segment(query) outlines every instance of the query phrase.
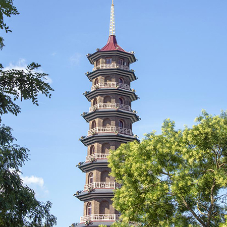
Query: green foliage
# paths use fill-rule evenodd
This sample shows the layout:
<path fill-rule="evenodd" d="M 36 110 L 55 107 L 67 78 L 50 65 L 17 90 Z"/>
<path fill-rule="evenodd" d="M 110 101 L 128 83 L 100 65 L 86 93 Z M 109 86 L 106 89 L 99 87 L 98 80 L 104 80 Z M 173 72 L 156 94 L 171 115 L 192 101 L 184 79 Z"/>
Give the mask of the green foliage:
<path fill-rule="evenodd" d="M 14 101 L 20 98 L 22 100 L 26 100 L 30 99 L 34 105 L 38 105 L 38 98 L 39 92 L 50 98 L 51 96 L 50 91 L 54 91 L 49 84 L 45 82 L 46 78 L 49 75 L 45 73 L 41 73 L 37 71 L 41 65 L 33 62 L 24 70 L 23 69 L 19 70 L 15 69 L 8 70 L 4 70 L 2 65 L 0 68 L 0 114 L 12 113 L 16 115 L 20 112 L 20 108 Z"/>
<path fill-rule="evenodd" d="M 20 173 L 19 167 L 21 167 L 28 158 L 28 149 L 20 146 L 16 144 L 14 144 L 15 138 L 13 138 L 10 128 L 3 125 L 0 129 L 0 192 L 0 227 L 6 227 L 4 226 L 12 227 L 19 226 L 17 227 L 44 226 L 48 226 L 50 227 L 56 224 L 56 218 L 52 215 L 48 214 L 52 203 L 48 202 L 45 204 L 40 202 L 36 200 L 34 191 L 28 187 L 23 185 L 23 183 L 19 175 Z"/>
<path fill-rule="evenodd" d="M 191 128 L 186 128 L 183 130 L 175 130 L 175 123 L 168 119 L 164 121 L 161 135 L 157 135 L 153 132 L 146 135 L 146 137 L 141 143 L 133 142 L 126 144 L 122 144 L 116 151 L 112 151 L 109 158 L 111 173 L 119 183 L 123 185 L 121 189 L 116 189 L 114 200 L 114 205 L 117 210 L 121 212 L 123 224 L 132 221 L 136 223 L 141 223 L 145 226 L 204 226 L 215 227 L 224 222 L 224 216 L 226 213 L 226 203 L 227 175 L 227 115 L 224 111 L 220 116 L 212 116 L 203 111 L 202 116 L 196 118 L 196 124 Z"/>
<path fill-rule="evenodd" d="M 13 7 L 13 0 L 0 0 L 0 29 L 4 29 L 6 33 L 11 32 L 12 32 L 4 21 L 4 16 L 9 17 L 13 16 L 11 15 L 15 15 L 19 14 L 19 13 L 14 5 Z M 4 45 L 3 41 L 5 40 L 1 37 L 0 38 L 0 49 L 2 49 Z"/>

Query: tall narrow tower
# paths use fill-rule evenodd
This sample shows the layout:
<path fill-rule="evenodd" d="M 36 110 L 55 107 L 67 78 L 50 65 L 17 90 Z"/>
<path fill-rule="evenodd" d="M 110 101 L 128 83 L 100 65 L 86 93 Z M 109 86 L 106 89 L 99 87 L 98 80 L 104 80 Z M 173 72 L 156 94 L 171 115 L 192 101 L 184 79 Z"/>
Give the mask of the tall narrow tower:
<path fill-rule="evenodd" d="M 107 159 L 110 150 L 116 150 L 122 143 L 126 143 L 137 139 L 137 136 L 132 133 L 132 124 L 140 119 L 135 112 L 131 108 L 131 102 L 138 99 L 134 89 L 131 89 L 130 83 L 136 79 L 134 71 L 130 69 L 130 65 L 136 61 L 136 59 L 133 52 L 127 52 L 118 45 L 115 34 L 114 4 L 112 0 L 110 24 L 110 31 L 107 44 L 101 49 L 97 49 L 95 53 L 87 55 L 89 61 L 94 67 L 92 72 L 85 73 L 92 83 L 91 90 L 84 93 L 85 96 L 91 104 L 89 111 L 82 114 L 83 118 L 89 123 L 89 128 L 87 136 L 82 136 L 80 140 L 84 145 L 88 147 L 86 161 L 79 163 L 78 167 L 86 174 L 86 182 L 83 190 L 76 193 L 77 198 L 84 202 L 84 215 L 80 220 L 79 226 L 96 226 L 103 224 L 109 226 L 119 218 L 120 214 L 112 207 L 113 190 L 119 187 L 114 178 L 109 176 L 110 170 Z"/>

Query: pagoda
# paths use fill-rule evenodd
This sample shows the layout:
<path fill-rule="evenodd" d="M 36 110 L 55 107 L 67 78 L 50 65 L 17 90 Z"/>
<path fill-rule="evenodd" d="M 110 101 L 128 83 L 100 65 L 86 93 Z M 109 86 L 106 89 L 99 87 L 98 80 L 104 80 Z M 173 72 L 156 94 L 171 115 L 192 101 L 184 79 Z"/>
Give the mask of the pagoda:
<path fill-rule="evenodd" d="M 117 149 L 122 143 L 126 143 L 137 139 L 137 136 L 132 133 L 132 124 L 137 121 L 140 120 L 136 111 L 131 110 L 131 102 L 138 99 L 134 89 L 131 89 L 131 82 L 137 79 L 133 70 L 130 69 L 130 65 L 136 61 L 134 52 L 127 52 L 118 45 L 115 33 L 114 2 L 112 0 L 110 26 L 110 32 L 107 44 L 102 49 L 98 49 L 95 53 L 87 55 L 89 61 L 94 67 L 92 72 L 87 72 L 86 75 L 92 83 L 91 90 L 84 93 L 85 96 L 91 104 L 89 111 L 82 114 L 83 118 L 89 123 L 89 128 L 87 136 L 82 136 L 80 140 L 87 148 L 87 156 L 85 161 L 78 164 L 79 169 L 86 174 L 86 179 L 84 189 L 76 192 L 75 196 L 80 200 L 84 202 L 84 216 L 80 217 L 80 222 L 76 226 L 98 226 L 102 224 L 109 226 L 114 222 L 118 220 L 120 215 L 112 206 L 112 199 L 114 195 L 114 190 L 120 187 L 112 176 L 109 176 L 110 170 L 108 166 L 108 159 L 109 151 Z"/>

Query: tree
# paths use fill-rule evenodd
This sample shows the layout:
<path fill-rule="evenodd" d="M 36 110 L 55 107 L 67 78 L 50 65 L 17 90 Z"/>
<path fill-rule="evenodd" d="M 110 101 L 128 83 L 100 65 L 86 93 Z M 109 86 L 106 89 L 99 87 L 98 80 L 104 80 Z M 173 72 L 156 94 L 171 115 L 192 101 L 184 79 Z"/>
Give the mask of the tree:
<path fill-rule="evenodd" d="M 225 218 L 227 206 L 226 202 L 227 188 L 227 112 L 222 112 L 220 116 L 212 116 L 203 111 L 202 115 L 196 119 L 196 124 L 191 128 L 186 127 L 182 130 L 176 130 L 174 122 L 168 119 L 164 121 L 161 135 L 158 135 L 154 132 L 147 134 L 145 139 L 140 142 L 131 142 L 127 144 L 122 144 L 116 151 L 112 151 L 109 160 L 111 171 L 111 175 L 115 177 L 117 182 L 122 184 L 122 188 L 115 190 L 114 202 L 114 206 L 122 215 L 122 223 L 113 226 L 125 226 L 130 222 L 140 223 L 144 226 L 200 226 L 207 227 L 226 226 Z"/>
<path fill-rule="evenodd" d="M 51 202 L 42 203 L 36 199 L 34 191 L 27 186 L 23 185 L 23 182 L 20 177 L 20 172 L 19 168 L 28 160 L 28 154 L 29 150 L 14 143 L 16 140 L 12 135 L 12 130 L 9 126 L 2 125 L 1 115 L 11 113 L 15 115 L 21 112 L 20 106 L 16 102 L 17 99 L 24 100 L 31 100 L 33 104 L 38 105 L 38 96 L 40 93 L 50 98 L 51 96 L 50 92 L 53 90 L 49 84 L 44 81 L 48 75 L 48 74 L 38 72 L 40 65 L 33 62 L 23 70 L 10 69 L 12 70 L 4 70 L 2 64 L 0 64 L 0 227 L 47 227 L 51 227 L 56 224 L 56 217 L 50 214 Z M 19 14 L 12 0 L 0 0 L 0 28 L 5 30 L 6 33 L 11 31 L 4 21 L 4 16 L 11 17 L 9 16 Z M 0 50 L 4 46 L 2 37 L 0 37 Z"/>

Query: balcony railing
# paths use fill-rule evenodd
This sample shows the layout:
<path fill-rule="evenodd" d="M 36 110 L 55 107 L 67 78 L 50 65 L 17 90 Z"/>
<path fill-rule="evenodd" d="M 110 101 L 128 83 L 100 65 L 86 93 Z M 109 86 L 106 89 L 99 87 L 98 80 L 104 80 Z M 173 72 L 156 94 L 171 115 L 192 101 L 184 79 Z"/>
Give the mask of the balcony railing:
<path fill-rule="evenodd" d="M 117 133 L 121 134 L 133 136 L 132 130 L 131 129 L 123 128 L 115 126 L 110 126 L 108 127 L 97 127 L 92 129 L 88 131 L 88 136 L 94 135 L 95 134 L 99 134 L 114 133 L 119 134 Z"/>
<path fill-rule="evenodd" d="M 87 191 L 91 189 L 115 189 L 118 184 L 114 182 L 108 182 L 110 183 L 104 182 L 92 182 L 94 183 L 86 184 L 84 187 L 84 191 Z"/>
<path fill-rule="evenodd" d="M 91 91 L 102 88 L 118 88 L 126 90 L 130 90 L 130 86 L 127 84 L 115 82 L 105 82 L 103 83 L 99 83 L 95 85 L 94 84 L 91 88 Z"/>
<path fill-rule="evenodd" d="M 80 223 L 83 223 L 87 221 L 112 221 L 110 222 L 114 221 L 113 222 L 119 219 L 120 215 L 121 214 L 94 214 L 92 215 L 84 216 L 80 218 Z"/>
<path fill-rule="evenodd" d="M 93 72 L 94 71 L 98 69 L 104 69 L 117 68 L 125 70 L 129 70 L 129 66 L 122 65 L 114 63 L 110 63 L 112 64 L 103 64 L 97 65 L 97 66 L 93 68 Z"/>
<path fill-rule="evenodd" d="M 92 112 L 96 110 L 97 109 L 116 109 L 120 108 L 119 109 L 132 112 L 131 107 L 128 105 L 121 104 L 117 103 L 99 103 L 95 105 L 91 107 L 90 106 L 89 112 Z"/>
<path fill-rule="evenodd" d="M 95 159 L 108 159 L 106 158 L 110 155 L 108 154 L 98 153 L 94 153 L 96 154 L 88 155 L 86 158 L 86 162 L 89 162 Z"/>

